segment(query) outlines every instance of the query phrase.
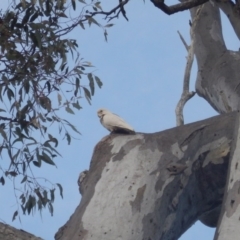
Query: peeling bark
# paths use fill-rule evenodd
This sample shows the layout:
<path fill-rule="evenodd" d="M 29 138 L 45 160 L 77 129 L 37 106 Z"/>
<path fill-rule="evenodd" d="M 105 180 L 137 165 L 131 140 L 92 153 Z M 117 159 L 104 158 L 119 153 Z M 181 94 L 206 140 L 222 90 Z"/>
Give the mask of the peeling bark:
<path fill-rule="evenodd" d="M 69 220 L 55 235 L 55 239 L 68 240 L 68 239 L 95 240 L 103 239 L 108 240 L 134 240 L 138 239 L 149 240 L 176 240 L 196 221 L 200 219 L 206 224 L 216 226 L 222 201 L 227 175 L 227 170 L 234 132 L 234 126 L 238 115 L 234 112 L 183 126 L 152 134 L 120 135 L 109 135 L 99 142 L 95 148 L 88 173 L 84 179 L 82 200 Z"/>
<path fill-rule="evenodd" d="M 0 239 L 3 240 L 42 240 L 44 239 L 35 236 L 25 231 L 20 229 L 20 230 L 3 223 L 0 222 Z"/>

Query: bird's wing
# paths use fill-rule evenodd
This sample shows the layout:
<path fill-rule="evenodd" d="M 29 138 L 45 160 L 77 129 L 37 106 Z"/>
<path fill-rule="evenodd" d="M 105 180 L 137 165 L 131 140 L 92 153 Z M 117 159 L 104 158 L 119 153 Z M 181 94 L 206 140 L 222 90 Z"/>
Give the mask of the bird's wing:
<path fill-rule="evenodd" d="M 130 129 L 128 130 L 134 131 L 134 129 L 127 123 L 121 118 L 118 116 L 114 114 L 110 113 L 105 115 L 104 116 L 103 123 L 107 129 L 115 130 L 114 129 L 114 127 L 126 129 Z"/>

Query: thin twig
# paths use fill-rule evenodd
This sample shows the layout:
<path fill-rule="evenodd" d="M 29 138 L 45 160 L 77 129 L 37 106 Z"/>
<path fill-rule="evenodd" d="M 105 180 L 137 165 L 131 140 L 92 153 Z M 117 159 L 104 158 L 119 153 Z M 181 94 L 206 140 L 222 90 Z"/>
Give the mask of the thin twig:
<path fill-rule="evenodd" d="M 184 77 L 183 84 L 183 91 L 180 99 L 175 109 L 177 126 L 183 125 L 184 123 L 183 110 L 184 106 L 188 100 L 192 98 L 195 94 L 195 92 L 189 92 L 189 88 L 190 76 L 192 66 L 194 58 L 194 49 L 193 38 L 191 38 L 191 44 L 192 45 L 188 46 L 180 33 L 178 32 L 181 39 L 184 45 L 188 52 L 187 62 L 186 64 Z"/>
<path fill-rule="evenodd" d="M 187 44 L 185 40 L 179 31 L 177 31 L 181 40 L 185 47 L 187 51 L 189 50 L 189 46 Z"/>
<path fill-rule="evenodd" d="M 199 6 L 196 12 L 196 14 L 193 20 L 191 30 L 190 28 L 191 44 L 189 47 L 186 43 L 180 32 L 178 32 L 179 36 L 188 52 L 187 62 L 186 64 L 184 77 L 183 86 L 183 91 L 180 99 L 177 105 L 175 110 L 176 116 L 176 120 L 177 126 L 183 125 L 184 123 L 183 110 L 185 103 L 194 96 L 196 92 L 192 91 L 193 92 L 189 92 L 189 88 L 190 76 L 192 66 L 194 58 L 194 31 L 196 27 L 198 20 L 199 20 L 203 4 Z"/>
<path fill-rule="evenodd" d="M 156 7 L 160 9 L 165 13 L 169 15 L 176 13 L 180 11 L 183 11 L 188 10 L 194 7 L 196 7 L 205 3 L 209 1 L 210 0 L 189 0 L 173 5 L 169 6 L 164 3 L 164 0 L 151 0 L 151 1 L 154 5 Z"/>

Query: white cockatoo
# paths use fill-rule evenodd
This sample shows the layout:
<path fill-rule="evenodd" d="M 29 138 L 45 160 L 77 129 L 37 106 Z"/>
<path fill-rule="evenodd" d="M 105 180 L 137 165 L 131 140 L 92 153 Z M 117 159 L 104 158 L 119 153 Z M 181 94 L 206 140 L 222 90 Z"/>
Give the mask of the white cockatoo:
<path fill-rule="evenodd" d="M 135 133 L 134 129 L 127 123 L 121 118 L 117 115 L 112 113 L 109 111 L 105 109 L 99 109 L 97 112 L 97 114 L 100 119 L 101 124 L 112 133 L 118 133 L 133 134 Z"/>

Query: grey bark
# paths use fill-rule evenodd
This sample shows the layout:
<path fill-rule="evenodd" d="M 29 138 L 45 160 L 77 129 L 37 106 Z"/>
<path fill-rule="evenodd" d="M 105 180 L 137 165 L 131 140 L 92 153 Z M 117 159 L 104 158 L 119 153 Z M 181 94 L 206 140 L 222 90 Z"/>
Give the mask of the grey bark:
<path fill-rule="evenodd" d="M 240 223 L 240 177 L 240 131 L 239 116 L 237 117 L 238 121 L 235 127 L 234 134 L 235 132 L 234 140 L 231 152 L 231 161 L 229 167 L 228 173 L 227 184 L 225 188 L 224 201 L 223 200 L 221 215 L 218 222 L 218 226 L 215 235 L 214 239 L 216 240 L 235 239 L 239 239 L 240 233 L 239 223 Z"/>
<path fill-rule="evenodd" d="M 240 27 L 239 18 L 240 20 L 239 10 L 237 6 L 238 0 L 235 5 L 230 1 L 225 2 L 220 1 L 218 2 L 210 2 L 190 11 L 193 19 L 198 15 L 197 26 L 194 31 L 195 51 L 198 67 L 198 73 L 196 83 L 196 89 L 197 93 L 209 102 L 219 113 L 224 113 L 239 110 L 240 94 L 240 51 L 231 51 L 227 49 L 223 40 L 219 8 L 226 14 L 238 38 L 240 37 Z M 239 155 L 240 139 L 239 122 L 240 118 L 238 115 L 234 136 L 235 142 L 232 148 L 231 160 L 229 165 L 227 183 L 221 213 L 214 239 L 216 240 L 235 239 L 239 239 L 240 233 L 239 223 L 240 209 L 238 206 L 240 201 L 239 181 L 240 177 L 239 170 L 240 162 Z"/>
<path fill-rule="evenodd" d="M 44 239 L 35 236 L 25 231 L 20 229 L 20 230 L 3 223 L 0 222 L 0 239 L 3 240 L 42 240 Z"/>
<path fill-rule="evenodd" d="M 234 112 L 183 126 L 152 134 L 120 135 L 109 135 L 97 144 L 94 151 L 89 170 L 79 182 L 83 194 L 81 202 L 69 220 L 55 235 L 55 239 L 62 240 L 78 240 L 136 240 L 140 239 L 147 240 L 177 240 L 194 222 L 199 219 L 209 226 L 216 226 L 223 197 L 235 123 L 238 115 Z"/>
<path fill-rule="evenodd" d="M 237 6 L 239 3 L 239 1 L 235 1 L 238 3 L 236 5 L 232 3 L 234 2 L 229 1 L 216 1 L 217 4 L 220 8 L 225 14 L 228 18 L 235 32 L 235 33 L 239 40 L 240 40 L 240 27 L 239 20 L 240 22 L 239 6 Z"/>
<path fill-rule="evenodd" d="M 113 135 L 106 137 L 96 146 L 89 171 L 81 175 L 79 182 L 81 192 L 83 196 L 80 204 L 70 219 L 55 235 L 55 239 L 112 240 L 134 240 L 138 239 L 149 240 L 177 240 L 197 219 L 209 226 L 218 226 L 214 240 L 237 239 L 240 234 L 240 230 L 238 226 L 240 213 L 240 175 L 239 170 L 240 162 L 239 155 L 240 143 L 239 114 L 231 111 L 239 110 L 240 94 L 240 53 L 236 51 L 231 51 L 227 49 L 223 40 L 219 7 L 226 13 L 239 39 L 240 32 L 239 16 L 230 2 L 222 2 L 212 1 L 191 10 L 194 28 L 193 39 L 195 45 L 194 52 L 197 60 L 198 68 L 196 83 L 196 92 L 205 99 L 217 112 L 230 114 L 220 116 L 188 125 L 153 134 L 138 134 L 129 136 Z"/>
<path fill-rule="evenodd" d="M 220 113 L 224 113 L 233 111 L 239 109 L 238 105 L 240 98 L 240 73 L 239 69 L 240 65 L 240 52 L 236 51 L 231 51 L 226 48 L 223 38 L 219 8 L 216 2 L 210 2 L 191 10 L 192 19 L 198 14 L 197 26 L 193 36 L 195 44 L 195 54 L 198 66 L 198 71 L 196 83 L 196 92 L 209 102 L 214 109 Z"/>

